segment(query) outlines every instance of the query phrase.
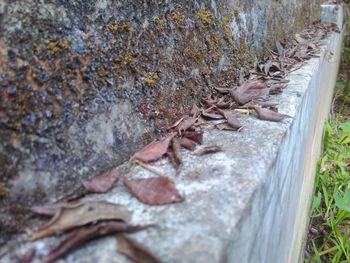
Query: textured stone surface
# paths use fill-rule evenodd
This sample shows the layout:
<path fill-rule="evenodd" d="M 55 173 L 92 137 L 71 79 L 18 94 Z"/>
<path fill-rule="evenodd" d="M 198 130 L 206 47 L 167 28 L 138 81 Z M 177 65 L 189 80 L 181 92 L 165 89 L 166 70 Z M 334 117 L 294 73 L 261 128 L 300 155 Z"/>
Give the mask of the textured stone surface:
<path fill-rule="evenodd" d="M 18 232 L 28 221 L 29 216 L 25 208 L 39 202 L 60 197 L 75 186 L 81 178 L 92 177 L 104 169 L 122 163 L 141 146 L 161 133 L 168 124 L 188 109 L 192 103 L 208 93 L 213 86 L 232 86 L 240 72 L 246 72 L 263 51 L 263 46 L 274 46 L 275 41 L 299 29 L 319 16 L 319 0 L 248 1 L 244 0 L 216 1 L 112 1 L 108 0 L 88 1 L 36 1 L 28 0 L 18 1 L 2 0 L 0 4 L 0 161 L 1 165 L 0 176 L 0 239 L 6 233 Z"/>
<path fill-rule="evenodd" d="M 333 33 L 329 39 L 325 40 L 320 57 L 311 59 L 302 68 L 288 75 L 290 82 L 287 88 L 275 98 L 280 102 L 279 111 L 293 117 L 280 123 L 261 121 L 252 116 L 239 116 L 245 128 L 240 132 L 228 132 L 216 130 L 210 125 L 206 125 L 204 137 L 205 145 L 215 144 L 222 147 L 223 151 L 215 154 L 198 157 L 189 151 L 183 150 L 184 166 L 180 174 L 176 176 L 174 170 L 166 160 L 161 160 L 156 164 L 158 169 L 174 178 L 180 191 L 186 196 L 186 202 L 165 206 L 150 206 L 142 204 L 127 191 L 125 187 L 118 185 L 109 193 L 91 197 L 123 204 L 133 211 L 132 223 L 158 223 L 158 227 L 132 235 L 148 246 L 166 262 L 172 263 L 233 262 L 298 262 L 307 223 L 307 219 L 313 186 L 316 162 L 320 151 L 323 124 L 328 114 L 339 63 L 343 29 L 341 34 Z M 73 252 L 59 262 L 128 262 L 125 258 L 116 252 L 116 242 L 114 236 L 94 241 Z M 38 248 L 38 257 L 35 262 L 40 262 L 40 258 L 59 242 L 59 238 L 50 238 L 32 243 L 18 245 L 19 236 L 6 245 L 9 251 L 3 259 L 6 262 L 30 248 Z M 140 168 L 136 168 L 134 178 L 141 178 L 153 176 Z M 338 12 L 338 25 L 342 27 L 342 8 Z"/>

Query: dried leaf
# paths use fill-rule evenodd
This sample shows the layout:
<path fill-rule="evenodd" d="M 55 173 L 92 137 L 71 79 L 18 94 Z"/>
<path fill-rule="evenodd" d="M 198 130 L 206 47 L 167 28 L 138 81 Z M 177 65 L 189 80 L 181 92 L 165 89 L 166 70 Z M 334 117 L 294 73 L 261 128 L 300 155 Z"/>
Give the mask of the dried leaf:
<path fill-rule="evenodd" d="M 137 199 L 143 203 L 151 205 L 161 205 L 184 201 L 184 199 L 177 190 L 173 181 L 168 178 L 160 177 L 153 177 L 151 178 L 142 179 L 134 180 L 130 180 L 124 179 L 124 184 L 132 193 Z"/>
<path fill-rule="evenodd" d="M 185 147 L 187 149 L 191 150 L 195 148 L 196 147 L 196 143 L 192 140 L 185 137 L 184 137 L 182 138 L 181 139 L 181 143 L 180 141 L 181 146 Z"/>
<path fill-rule="evenodd" d="M 220 147 L 216 145 L 212 145 L 214 146 L 210 146 L 204 147 L 195 152 L 195 153 L 197 156 L 201 156 L 205 154 L 212 153 L 214 153 L 222 151 L 221 147 Z"/>
<path fill-rule="evenodd" d="M 182 158 L 181 149 L 180 138 L 176 137 L 174 137 L 172 141 L 172 148 L 173 150 L 176 163 L 176 169 L 177 171 L 181 168 L 182 164 Z"/>
<path fill-rule="evenodd" d="M 228 94 L 230 90 L 229 88 L 224 88 L 214 87 L 216 91 L 217 90 L 219 93 L 224 94 Z"/>
<path fill-rule="evenodd" d="M 78 206 L 72 208 L 68 208 L 64 207 L 60 209 L 58 213 L 39 231 L 33 234 L 32 239 L 34 240 L 48 236 L 52 235 L 58 232 L 70 229 L 90 223 L 103 220 L 121 220 L 127 222 L 129 222 L 131 218 L 131 213 L 127 210 L 125 206 L 117 204 L 107 202 L 103 201 L 94 201 L 92 202 L 87 202 L 83 203 Z"/>
<path fill-rule="evenodd" d="M 176 160 L 174 152 L 170 150 L 168 150 L 167 155 L 171 163 L 176 170 L 178 169 L 179 164 Z"/>
<path fill-rule="evenodd" d="M 241 128 L 242 126 L 240 122 L 237 118 L 235 113 L 231 111 L 229 112 L 225 111 L 224 114 L 225 118 L 227 119 L 227 123 L 233 128 L 237 130 Z"/>
<path fill-rule="evenodd" d="M 195 103 L 194 103 L 190 112 L 191 116 L 194 117 L 198 117 L 201 113 L 201 111 Z"/>
<path fill-rule="evenodd" d="M 294 37 L 297 42 L 300 43 L 304 43 L 306 40 L 303 38 L 302 38 L 300 34 L 295 34 L 295 37 Z"/>
<path fill-rule="evenodd" d="M 176 129 L 180 135 L 185 131 L 187 130 L 196 123 L 198 119 L 194 117 L 186 117 L 188 118 L 184 118 L 180 124 L 178 125 Z"/>
<path fill-rule="evenodd" d="M 35 206 L 31 208 L 32 211 L 37 214 L 45 216 L 53 216 L 58 213 L 60 209 L 65 208 L 74 208 L 82 204 L 82 203 L 80 200 L 79 202 L 75 202 L 69 203 L 65 202 L 53 203 L 50 204 L 50 203 L 39 206 Z"/>
<path fill-rule="evenodd" d="M 282 121 L 285 118 L 290 116 L 283 114 L 278 113 L 268 109 L 264 108 L 257 107 L 255 106 L 254 108 L 258 115 L 258 118 L 261 120 L 273 121 L 278 122 Z"/>
<path fill-rule="evenodd" d="M 173 129 L 177 127 L 184 119 L 189 117 L 190 116 L 187 115 L 183 116 L 173 124 L 170 128 L 171 129 Z"/>
<path fill-rule="evenodd" d="M 203 132 L 201 131 L 188 131 L 183 134 L 184 137 L 189 139 L 199 144 L 203 144 Z"/>
<path fill-rule="evenodd" d="M 93 225 L 77 229 L 68 235 L 67 238 L 48 254 L 44 259 L 44 263 L 49 263 L 54 262 L 58 259 L 66 254 L 73 249 L 87 242 L 96 238 L 113 234 L 124 232 L 131 233 L 143 230 L 150 227 L 152 227 L 155 225 L 129 225 L 125 223 L 121 222 L 115 222 L 103 222 Z"/>
<path fill-rule="evenodd" d="M 127 257 L 132 261 L 136 263 L 161 263 L 162 261 L 144 245 L 133 239 L 129 236 L 121 233 L 122 234 L 117 234 L 118 249 L 118 253 L 119 252 Z"/>
<path fill-rule="evenodd" d="M 233 97 L 235 101 L 242 105 L 254 99 L 265 99 L 269 93 L 269 89 L 267 87 L 262 81 L 258 80 L 254 80 L 252 81 L 248 81 L 246 82 L 242 85 L 230 91 L 231 96 Z"/>
<path fill-rule="evenodd" d="M 104 193 L 111 189 L 116 182 L 117 182 L 120 177 L 120 174 L 117 168 L 115 168 L 109 171 L 106 171 L 95 177 L 90 180 L 83 180 L 81 181 L 84 187 L 88 192 L 93 193 Z"/>
<path fill-rule="evenodd" d="M 212 119 L 216 120 L 225 118 L 220 114 L 217 113 L 213 111 L 203 111 L 202 114 L 202 116 Z"/>
<path fill-rule="evenodd" d="M 135 158 L 143 162 L 147 163 L 151 161 L 155 161 L 161 158 L 167 151 L 169 147 L 171 140 L 175 137 L 177 133 L 175 132 L 171 132 L 173 133 L 170 133 L 164 138 L 162 140 L 153 142 L 146 146 L 135 154 L 134 157 Z"/>
<path fill-rule="evenodd" d="M 16 263 L 31 263 L 33 260 L 35 256 L 36 252 L 36 250 L 34 249 L 30 249 L 32 250 L 27 251 L 21 258 L 16 261 Z"/>

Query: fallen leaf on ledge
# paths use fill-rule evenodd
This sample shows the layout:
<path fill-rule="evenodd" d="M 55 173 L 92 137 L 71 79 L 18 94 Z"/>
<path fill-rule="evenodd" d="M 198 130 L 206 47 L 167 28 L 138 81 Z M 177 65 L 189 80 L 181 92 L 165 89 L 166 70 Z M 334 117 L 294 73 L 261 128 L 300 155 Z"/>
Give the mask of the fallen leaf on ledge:
<path fill-rule="evenodd" d="M 222 151 L 221 147 L 214 145 L 212 146 L 210 146 L 204 147 L 195 152 L 195 153 L 197 156 L 201 156 L 205 154 L 212 153 L 214 153 Z"/>
<path fill-rule="evenodd" d="M 182 137 L 181 140 L 180 144 L 187 149 L 191 150 L 195 148 L 196 147 L 196 143 L 192 140 L 185 137 Z"/>
<path fill-rule="evenodd" d="M 182 165 L 182 158 L 181 149 L 180 138 L 176 137 L 174 137 L 172 141 L 172 148 L 173 150 L 176 163 L 176 169 L 178 172 Z"/>
<path fill-rule="evenodd" d="M 126 234 L 121 233 L 116 235 L 118 246 L 118 252 L 119 252 L 127 257 L 132 261 L 136 263 L 162 263 L 162 261 L 144 245 L 140 243 Z"/>
<path fill-rule="evenodd" d="M 131 214 L 124 205 L 116 204 L 103 201 L 94 201 L 92 202 L 87 202 L 83 203 L 78 206 L 69 208 L 65 207 L 61 208 L 55 216 L 40 230 L 32 235 L 32 240 L 36 240 L 48 236 L 50 236 L 56 233 L 74 228 L 80 226 L 86 225 L 86 224 L 104 220 L 121 220 L 128 223 L 131 219 Z"/>
<path fill-rule="evenodd" d="M 54 249 L 44 258 L 44 263 L 50 263 L 54 262 L 58 259 L 66 254 L 73 249 L 89 241 L 100 237 L 123 232 L 131 233 L 140 231 L 156 225 L 129 225 L 123 222 L 115 222 L 102 222 L 95 225 L 80 228 L 75 230 L 71 233 Z"/>
<path fill-rule="evenodd" d="M 259 119 L 262 120 L 278 122 L 282 121 L 285 118 L 290 116 L 276 112 L 273 111 L 265 108 L 256 107 L 256 106 L 252 108 L 254 108 L 257 114 Z"/>
<path fill-rule="evenodd" d="M 189 139 L 199 144 L 203 144 L 203 132 L 201 131 L 188 131 L 183 134 L 184 137 Z"/>
<path fill-rule="evenodd" d="M 104 193 L 111 189 L 115 183 L 119 180 L 120 176 L 120 174 L 117 168 L 115 168 L 109 171 L 106 171 L 95 177 L 90 180 L 83 180 L 81 181 L 84 187 L 88 192 L 93 193 Z"/>
<path fill-rule="evenodd" d="M 137 199 L 143 203 L 151 205 L 161 205 L 173 203 L 180 202 L 184 201 L 184 197 L 179 193 L 175 186 L 174 182 L 168 178 L 162 177 L 154 177 L 150 178 L 133 180 L 124 179 L 124 183 L 125 185 Z"/>
<path fill-rule="evenodd" d="M 177 135 L 177 132 L 170 132 L 166 137 L 159 141 L 155 141 L 149 144 L 136 153 L 133 157 L 134 158 L 139 160 L 145 163 L 147 163 L 151 161 L 155 161 L 161 158 L 166 153 L 168 149 L 172 139 Z"/>
<path fill-rule="evenodd" d="M 230 90 L 230 94 L 234 99 L 235 101 L 241 105 L 243 105 L 254 99 L 265 99 L 269 93 L 269 89 L 265 84 L 265 83 L 259 80 L 249 80 L 251 81 L 247 81 L 242 85 Z"/>

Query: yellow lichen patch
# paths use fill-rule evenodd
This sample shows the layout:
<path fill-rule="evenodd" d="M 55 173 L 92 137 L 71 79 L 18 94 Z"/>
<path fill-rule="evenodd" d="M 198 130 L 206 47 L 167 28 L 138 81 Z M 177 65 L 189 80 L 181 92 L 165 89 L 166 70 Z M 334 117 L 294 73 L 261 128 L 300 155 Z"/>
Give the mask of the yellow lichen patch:
<path fill-rule="evenodd" d="M 183 23 L 185 19 L 185 15 L 183 14 L 181 9 L 179 8 L 174 8 L 176 9 L 172 10 L 169 16 L 169 19 L 174 22 L 175 25 L 178 26 L 182 25 L 182 23 Z"/>
<path fill-rule="evenodd" d="M 148 86 L 153 87 L 156 83 L 158 79 L 158 77 L 157 73 L 153 72 L 151 72 L 146 74 L 145 73 L 144 80 L 145 82 Z"/>
<path fill-rule="evenodd" d="M 166 24 L 166 20 L 163 18 L 157 18 L 153 20 L 154 24 L 156 24 L 158 27 L 163 28 L 164 28 Z"/>
<path fill-rule="evenodd" d="M 116 68 L 120 69 L 124 69 L 129 67 L 134 68 L 135 64 L 136 66 L 136 61 L 132 55 L 129 52 L 124 55 L 120 55 L 115 58 L 114 60 L 116 67 Z"/>
<path fill-rule="evenodd" d="M 115 34 L 120 33 L 126 31 L 130 31 L 132 27 L 130 22 L 124 22 L 122 23 L 109 25 L 108 28 L 111 32 Z"/>
<path fill-rule="evenodd" d="M 207 40 L 208 49 L 211 51 L 216 58 L 217 59 L 219 59 L 221 57 L 220 46 L 220 37 L 219 33 L 214 33 L 214 34 L 210 36 Z"/>
<path fill-rule="evenodd" d="M 202 9 L 200 10 L 199 10 L 197 14 L 197 18 L 201 21 L 204 26 L 207 27 L 213 25 L 215 21 L 215 17 L 213 13 L 212 12 L 207 10 Z"/>
<path fill-rule="evenodd" d="M 228 15 L 227 15 L 224 20 L 223 23 L 223 27 L 224 35 L 227 41 L 232 44 L 233 42 L 232 35 L 231 31 L 229 27 L 229 23 L 231 22 L 233 18 L 233 14 L 232 13 Z"/>
<path fill-rule="evenodd" d="M 54 41 L 54 40 L 49 41 L 48 46 L 48 50 L 49 48 L 50 53 L 54 55 L 60 53 L 64 51 L 66 51 L 70 48 L 71 44 L 71 42 L 70 41 L 65 39 L 65 40 Z"/>

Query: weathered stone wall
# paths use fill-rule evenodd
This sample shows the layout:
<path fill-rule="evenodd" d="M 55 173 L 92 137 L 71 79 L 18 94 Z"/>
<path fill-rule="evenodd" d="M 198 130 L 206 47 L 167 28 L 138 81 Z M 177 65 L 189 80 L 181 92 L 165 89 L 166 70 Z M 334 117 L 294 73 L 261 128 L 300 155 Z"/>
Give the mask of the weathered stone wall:
<path fill-rule="evenodd" d="M 24 208 L 36 203 L 61 196 L 78 184 L 80 179 L 95 175 L 102 170 L 127 160 L 134 151 L 163 131 L 169 124 L 210 91 L 213 86 L 230 86 L 236 82 L 240 72 L 247 73 L 249 69 L 263 54 L 265 46 L 273 47 L 275 42 L 319 17 L 319 0 L 269 1 L 238 0 L 224 1 L 113 1 L 109 0 L 81 1 L 46 0 L 40 1 L 25 0 L 21 1 L 1 0 L 0 5 L 0 226 L 1 234 L 16 232 L 18 225 L 24 225 L 29 216 Z"/>

